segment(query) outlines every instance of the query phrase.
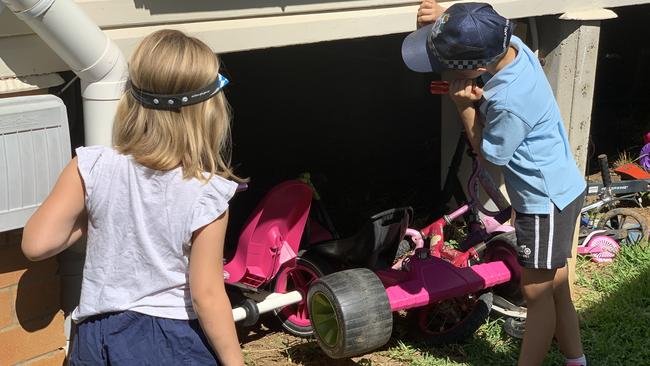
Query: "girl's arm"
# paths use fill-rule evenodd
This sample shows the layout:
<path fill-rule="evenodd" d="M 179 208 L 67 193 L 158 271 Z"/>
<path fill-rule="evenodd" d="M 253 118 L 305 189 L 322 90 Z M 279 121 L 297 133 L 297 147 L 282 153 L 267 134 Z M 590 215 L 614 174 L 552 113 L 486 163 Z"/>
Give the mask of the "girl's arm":
<path fill-rule="evenodd" d="M 87 221 L 85 212 L 84 191 L 83 182 L 77 168 L 77 158 L 74 158 L 64 169 L 50 194 L 42 204 L 30 218 L 24 227 L 21 246 L 24 254 L 29 260 L 42 260 L 54 256 L 67 248 L 82 237 L 86 231 Z"/>
<path fill-rule="evenodd" d="M 193 306 L 198 316 L 199 321 L 211 345 L 224 365 L 244 365 L 243 357 L 237 335 L 232 314 L 232 308 L 225 290 L 223 267 L 223 249 L 228 218 L 227 210 L 220 218 L 194 232 L 190 258 L 190 273 L 189 280 Z"/>

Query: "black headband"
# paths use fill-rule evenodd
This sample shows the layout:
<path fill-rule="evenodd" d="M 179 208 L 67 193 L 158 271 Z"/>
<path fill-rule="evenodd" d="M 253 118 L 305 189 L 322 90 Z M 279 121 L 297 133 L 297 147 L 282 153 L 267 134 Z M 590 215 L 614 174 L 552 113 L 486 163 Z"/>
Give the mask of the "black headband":
<path fill-rule="evenodd" d="M 209 99 L 225 87 L 230 82 L 227 78 L 219 73 L 215 81 L 204 87 L 190 92 L 178 94 L 158 94 L 142 90 L 137 88 L 131 83 L 128 84 L 132 95 L 139 103 L 148 108 L 164 110 L 180 110 L 181 107 L 199 103 Z"/>

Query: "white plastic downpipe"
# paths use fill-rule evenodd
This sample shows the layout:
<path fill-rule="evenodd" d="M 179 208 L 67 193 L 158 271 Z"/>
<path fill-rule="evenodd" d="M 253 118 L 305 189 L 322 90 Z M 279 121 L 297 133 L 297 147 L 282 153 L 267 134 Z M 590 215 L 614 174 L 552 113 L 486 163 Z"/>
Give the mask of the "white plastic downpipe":
<path fill-rule="evenodd" d="M 0 0 L 20 19 L 33 29 L 71 69 L 81 78 L 84 116 L 85 145 L 110 145 L 112 126 L 117 104 L 122 95 L 128 76 L 127 64 L 120 50 L 72 0 Z"/>

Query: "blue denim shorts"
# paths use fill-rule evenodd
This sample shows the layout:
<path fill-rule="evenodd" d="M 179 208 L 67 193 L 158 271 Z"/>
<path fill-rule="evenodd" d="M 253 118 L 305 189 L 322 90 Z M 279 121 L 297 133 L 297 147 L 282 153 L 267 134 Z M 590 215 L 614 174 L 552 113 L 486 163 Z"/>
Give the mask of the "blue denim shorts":
<path fill-rule="evenodd" d="M 78 324 L 73 340 L 69 361 L 70 366 L 103 365 L 119 366 L 127 365 L 219 365 L 218 361 L 207 340 L 197 320 L 181 320 L 161 318 L 130 311 L 106 314 L 89 318 Z"/>

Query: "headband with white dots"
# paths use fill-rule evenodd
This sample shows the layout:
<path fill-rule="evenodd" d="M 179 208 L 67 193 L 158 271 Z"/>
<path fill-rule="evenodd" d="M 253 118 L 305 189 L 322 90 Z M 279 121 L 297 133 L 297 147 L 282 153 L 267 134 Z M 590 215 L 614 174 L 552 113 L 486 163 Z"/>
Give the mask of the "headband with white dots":
<path fill-rule="evenodd" d="M 180 110 L 181 107 L 199 103 L 204 101 L 212 97 L 220 91 L 229 83 L 228 79 L 219 73 L 215 81 L 204 87 L 190 92 L 178 94 L 158 94 L 139 89 L 129 82 L 131 94 L 141 104 L 146 107 L 154 109 L 169 110 Z"/>

